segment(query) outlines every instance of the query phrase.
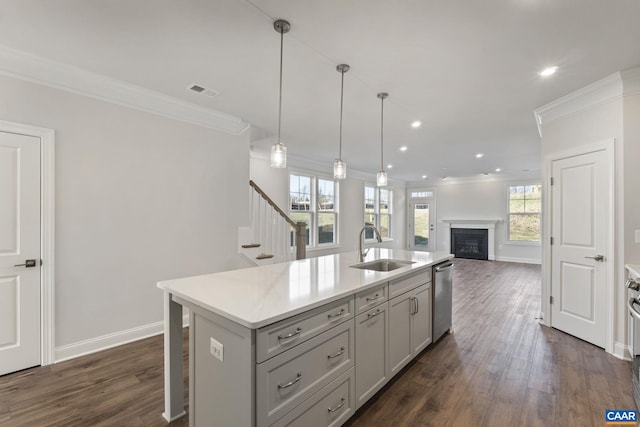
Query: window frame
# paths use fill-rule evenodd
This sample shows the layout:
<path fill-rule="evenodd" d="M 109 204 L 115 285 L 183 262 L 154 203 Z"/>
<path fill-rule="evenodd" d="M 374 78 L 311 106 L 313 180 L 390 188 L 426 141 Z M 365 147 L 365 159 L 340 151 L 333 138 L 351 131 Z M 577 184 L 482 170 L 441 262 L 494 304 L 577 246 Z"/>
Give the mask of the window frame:
<path fill-rule="evenodd" d="M 292 213 L 299 212 L 309 213 L 310 217 L 310 222 L 308 227 L 309 241 L 306 246 L 307 250 L 325 249 L 340 246 L 339 207 L 339 181 L 328 175 L 320 174 L 298 170 L 290 170 L 289 174 L 287 200 L 287 213 L 290 217 Z M 291 176 L 298 176 L 305 177 L 310 179 L 310 203 L 309 210 L 301 211 L 291 211 Z M 318 227 L 320 214 L 333 214 L 334 218 L 334 237 L 333 242 L 323 243 L 319 243 L 319 232 Z M 321 210 L 319 206 L 319 181 L 328 181 L 333 183 L 333 210 Z"/>
<path fill-rule="evenodd" d="M 374 191 L 374 210 L 372 214 L 374 218 L 374 225 L 379 231 L 380 229 L 381 215 L 388 215 L 388 237 L 382 237 L 383 241 L 394 241 L 393 212 L 393 187 L 379 187 L 375 184 L 369 182 L 365 182 L 363 188 L 363 214 L 362 216 L 363 220 L 363 226 L 366 225 L 365 216 L 367 214 L 366 210 L 367 194 L 367 188 L 372 188 Z M 384 214 L 380 214 L 381 190 L 389 191 L 388 209 L 388 213 Z M 366 243 L 377 241 L 374 236 L 368 238 L 366 231 L 364 235 Z"/>
<path fill-rule="evenodd" d="M 509 245 L 532 246 L 541 246 L 542 242 L 542 213 L 543 209 L 542 204 L 542 192 L 544 189 L 541 182 L 537 181 L 529 181 L 525 182 L 517 182 L 507 183 L 505 189 L 506 199 L 505 203 L 506 209 L 505 234 L 505 244 Z M 530 186 L 540 186 L 540 210 L 536 212 L 511 212 L 510 200 L 511 188 L 514 187 L 527 187 Z M 532 214 L 538 214 L 540 228 L 539 233 L 539 240 L 535 241 L 523 240 L 511 240 L 511 228 L 510 224 L 511 215 L 530 215 Z"/>

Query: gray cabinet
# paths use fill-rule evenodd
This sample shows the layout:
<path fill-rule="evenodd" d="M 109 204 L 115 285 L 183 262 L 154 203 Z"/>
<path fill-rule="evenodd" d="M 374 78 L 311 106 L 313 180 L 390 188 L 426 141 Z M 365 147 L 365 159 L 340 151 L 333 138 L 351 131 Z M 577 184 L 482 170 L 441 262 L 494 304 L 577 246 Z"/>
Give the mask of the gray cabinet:
<path fill-rule="evenodd" d="M 341 425 L 421 351 L 432 342 L 432 315 L 431 268 L 424 268 L 258 329 L 248 329 L 196 305 L 187 305 L 191 310 L 190 347 L 190 425 L 236 425 L 260 427 L 284 426 L 324 427 Z M 214 340 L 221 345 L 220 354 L 215 353 Z"/>
<path fill-rule="evenodd" d="M 414 289 L 415 306 L 412 321 L 412 344 L 414 356 L 428 346 L 432 341 L 432 293 L 431 282 Z"/>
<path fill-rule="evenodd" d="M 389 373 L 391 377 L 399 371 L 422 350 L 431 342 L 432 333 L 431 328 L 431 282 L 427 282 L 412 289 L 394 298 L 389 301 Z"/>
<path fill-rule="evenodd" d="M 389 321 L 388 303 L 385 302 L 357 316 L 355 323 L 356 351 L 356 408 L 358 408 L 386 384 L 389 378 L 388 367 L 389 336 L 388 325 Z"/>
<path fill-rule="evenodd" d="M 413 353 L 411 331 L 412 321 L 413 293 L 410 291 L 389 300 L 389 372 L 392 377 L 399 371 L 410 361 Z"/>

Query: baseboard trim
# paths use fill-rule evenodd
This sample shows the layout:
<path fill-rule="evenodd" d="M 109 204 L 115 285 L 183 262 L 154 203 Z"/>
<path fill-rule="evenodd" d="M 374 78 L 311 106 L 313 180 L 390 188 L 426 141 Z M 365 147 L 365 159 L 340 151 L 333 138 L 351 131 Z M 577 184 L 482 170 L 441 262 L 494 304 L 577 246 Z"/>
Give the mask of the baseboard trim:
<path fill-rule="evenodd" d="M 150 337 L 162 334 L 164 331 L 164 321 L 160 321 L 149 324 L 121 331 L 58 347 L 55 348 L 54 357 L 54 363 L 57 363 L 94 353 Z M 189 327 L 189 318 L 188 313 L 183 315 L 183 327 Z"/>
<path fill-rule="evenodd" d="M 494 260 L 498 261 L 507 262 L 519 263 L 534 264 L 540 265 L 541 263 L 541 259 L 520 258 L 510 257 L 505 257 L 499 256 Z"/>
<path fill-rule="evenodd" d="M 622 343 L 618 342 L 616 342 L 614 346 L 614 350 L 613 355 L 614 356 L 622 360 L 626 360 L 629 361 L 631 360 L 629 351 L 628 350 L 628 346 Z"/>

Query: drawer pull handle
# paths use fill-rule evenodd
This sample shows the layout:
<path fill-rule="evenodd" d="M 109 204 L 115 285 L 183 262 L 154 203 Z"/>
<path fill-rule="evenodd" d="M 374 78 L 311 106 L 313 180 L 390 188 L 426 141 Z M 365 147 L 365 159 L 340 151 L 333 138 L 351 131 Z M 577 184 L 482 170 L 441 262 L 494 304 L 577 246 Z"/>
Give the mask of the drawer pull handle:
<path fill-rule="evenodd" d="M 284 335 L 280 335 L 277 337 L 279 341 L 286 340 L 295 337 L 301 333 L 301 328 L 296 328 L 296 331 L 283 336 Z"/>
<path fill-rule="evenodd" d="M 377 292 L 374 296 L 375 297 L 367 297 L 366 300 L 367 302 L 372 301 L 374 301 L 380 298 L 380 296 Z"/>
<path fill-rule="evenodd" d="M 345 313 L 345 309 L 341 309 L 338 313 L 334 314 L 328 314 L 328 319 L 332 320 L 333 319 L 341 316 Z"/>
<path fill-rule="evenodd" d="M 328 408 L 328 412 L 331 413 L 333 413 L 337 411 L 344 406 L 345 400 L 345 398 L 341 398 L 340 403 L 334 408 Z"/>
<path fill-rule="evenodd" d="M 345 353 L 345 348 L 343 347 L 341 347 L 339 352 L 333 355 L 327 355 L 328 359 L 332 359 L 340 356 Z"/>
<path fill-rule="evenodd" d="M 380 314 L 382 310 L 378 309 L 374 312 L 370 313 L 367 314 L 368 318 L 371 318 L 376 316 Z"/>
<path fill-rule="evenodd" d="M 278 384 L 278 389 L 283 389 L 288 388 L 292 386 L 300 381 L 302 377 L 302 375 L 301 373 L 297 373 L 296 378 L 292 381 L 283 385 L 284 384 Z"/>

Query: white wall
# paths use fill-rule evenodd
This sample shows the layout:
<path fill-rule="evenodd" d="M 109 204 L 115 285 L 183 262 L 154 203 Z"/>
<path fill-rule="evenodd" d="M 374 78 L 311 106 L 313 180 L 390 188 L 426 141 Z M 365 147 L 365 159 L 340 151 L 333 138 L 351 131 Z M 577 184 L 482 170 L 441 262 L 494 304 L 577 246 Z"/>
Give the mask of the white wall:
<path fill-rule="evenodd" d="M 339 208 L 338 223 L 340 239 L 340 246 L 327 249 L 307 249 L 307 257 L 313 257 L 335 253 L 357 251 L 359 232 L 364 224 L 364 181 L 375 183 L 375 175 L 368 176 L 352 171 L 348 171 L 346 180 L 339 182 Z M 286 212 L 288 208 L 289 171 L 294 171 L 318 174 L 331 177 L 333 173 L 333 164 L 328 164 L 325 169 L 320 165 L 289 158 L 287 168 L 283 169 L 276 169 L 270 168 L 269 161 L 259 154 L 250 156 L 250 176 L 276 203 L 280 208 Z M 393 240 L 370 246 L 392 248 L 404 248 L 405 235 L 405 189 L 401 184 L 393 183 L 393 214 L 392 218 L 393 234 Z"/>
<path fill-rule="evenodd" d="M 623 161 L 624 165 L 624 245 L 624 262 L 629 263 L 640 264 L 640 244 L 635 242 L 635 231 L 640 229 L 640 92 L 635 90 L 633 94 L 625 95 L 623 103 L 624 149 Z"/>
<path fill-rule="evenodd" d="M 536 263 L 541 263 L 541 248 L 539 244 L 516 244 L 508 242 L 508 185 L 519 185 L 539 183 L 539 178 L 525 181 L 496 181 L 471 183 L 467 182 L 435 186 L 437 229 L 436 239 L 437 243 L 437 250 L 444 251 L 449 249 L 449 230 L 441 220 L 446 219 L 466 219 L 473 220 L 502 218 L 502 221 L 496 224 L 495 233 L 495 246 L 496 260 L 501 261 Z"/>
<path fill-rule="evenodd" d="M 248 189 L 249 167 L 249 133 L 235 136 L 16 79 L 0 76 L 0 119 L 54 129 L 56 133 L 55 176 L 56 291 L 55 298 L 56 323 L 55 332 L 56 346 L 66 348 L 65 357 L 91 348 L 88 342 L 95 338 L 143 327 L 163 320 L 162 293 L 155 286 L 159 280 L 237 268 L 246 265 L 236 253 L 237 227 L 248 223 Z M 232 162 L 220 158 L 221 149 Z"/>
<path fill-rule="evenodd" d="M 624 171 L 625 141 L 623 137 L 623 100 L 621 95 L 607 100 L 553 120 L 542 126 L 542 148 L 543 158 L 569 150 L 596 144 L 606 140 L 615 139 L 615 191 L 614 198 L 615 202 L 614 227 L 614 269 L 615 275 L 613 284 L 615 293 L 614 310 L 614 340 L 618 349 L 612 349 L 618 356 L 622 355 L 622 347 L 626 342 L 626 292 L 623 286 L 625 256 L 624 251 L 624 185 L 637 185 L 637 183 L 625 182 Z M 549 182 L 549 171 L 545 170 L 544 175 L 544 182 Z M 543 297 L 544 306 L 548 311 L 548 297 Z M 543 279 L 543 287 L 549 288 L 546 275 Z M 543 252 L 550 251 L 549 247 L 545 245 Z M 549 236 L 549 230 L 545 230 L 545 236 Z M 547 158 L 544 163 L 549 163 Z"/>

